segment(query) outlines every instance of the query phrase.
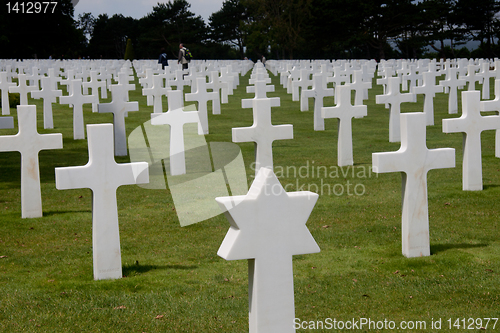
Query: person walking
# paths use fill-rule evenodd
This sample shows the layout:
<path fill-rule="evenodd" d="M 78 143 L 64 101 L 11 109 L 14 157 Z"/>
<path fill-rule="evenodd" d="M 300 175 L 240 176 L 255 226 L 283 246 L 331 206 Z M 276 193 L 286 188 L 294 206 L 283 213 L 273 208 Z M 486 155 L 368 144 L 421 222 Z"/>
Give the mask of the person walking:
<path fill-rule="evenodd" d="M 179 46 L 179 50 L 178 63 L 182 64 L 182 69 L 188 69 L 188 65 L 189 61 L 186 58 L 186 50 L 187 50 L 184 46 L 182 42 Z"/>
<path fill-rule="evenodd" d="M 164 69 L 166 65 L 167 67 L 168 65 L 168 60 L 165 48 L 161 48 L 160 55 L 158 61 L 158 63 L 162 64 L 162 69 Z"/>

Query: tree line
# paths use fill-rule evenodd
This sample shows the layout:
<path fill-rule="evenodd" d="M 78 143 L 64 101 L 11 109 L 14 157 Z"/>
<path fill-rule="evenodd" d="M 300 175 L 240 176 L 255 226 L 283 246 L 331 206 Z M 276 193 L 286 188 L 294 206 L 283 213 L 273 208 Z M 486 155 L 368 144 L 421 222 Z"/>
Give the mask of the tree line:
<path fill-rule="evenodd" d="M 109 16 L 104 13 L 94 18 L 89 12 L 74 18 L 74 10 L 70 0 L 59 0 L 54 13 L 27 15 L 8 13 L 5 7 L 0 11 L 0 58 L 76 58 L 109 59 L 124 58 L 127 41 L 137 59 L 156 59 L 162 47 L 166 49 L 170 58 L 177 58 L 179 42 L 186 43 L 196 59 L 239 59 L 247 57 L 255 60 L 263 56 L 276 59 L 356 59 L 419 58 L 429 56 L 444 58 L 471 57 L 493 58 L 500 54 L 499 38 L 500 34 L 500 2 L 496 0 L 265 0 L 226 0 L 219 11 L 213 13 L 207 22 L 190 11 L 190 3 L 185 0 L 171 0 L 159 3 L 145 16 L 139 19 L 117 15 Z M 474 40 L 476 48 L 472 53 L 463 45 Z"/>

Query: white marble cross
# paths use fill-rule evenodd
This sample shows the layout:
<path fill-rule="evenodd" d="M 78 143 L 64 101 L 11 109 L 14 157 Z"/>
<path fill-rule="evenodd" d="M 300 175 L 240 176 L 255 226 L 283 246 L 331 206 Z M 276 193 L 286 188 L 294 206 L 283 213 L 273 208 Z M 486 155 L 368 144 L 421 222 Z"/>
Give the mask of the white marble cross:
<path fill-rule="evenodd" d="M 346 85 L 350 86 L 351 90 L 355 90 L 355 98 L 354 105 L 363 105 L 363 99 L 367 99 L 363 97 L 367 95 L 367 91 L 372 88 L 372 83 L 370 82 L 363 82 L 363 72 L 360 70 L 355 70 L 357 71 L 353 71 L 353 78 L 352 83 L 347 83 Z"/>
<path fill-rule="evenodd" d="M 400 119 L 401 111 L 400 113 L 401 103 L 410 102 L 414 102 L 415 98 L 415 94 L 411 93 L 407 93 L 403 94 L 400 91 L 400 77 L 391 77 L 388 81 L 387 93 L 384 95 L 376 95 L 376 104 L 390 104 L 389 125 L 389 142 L 400 142 L 401 138 Z"/>
<path fill-rule="evenodd" d="M 189 82 L 188 81 L 184 79 L 184 75 L 183 70 L 179 69 L 174 72 L 175 73 L 174 80 L 169 80 L 168 83 L 169 86 L 176 87 L 176 90 L 180 90 L 183 91 L 184 86 L 188 86 L 189 84 Z"/>
<path fill-rule="evenodd" d="M 339 86 L 343 84 L 341 83 L 347 84 L 345 83 L 350 82 L 350 78 L 345 75 L 345 74 L 340 67 L 334 67 L 333 72 L 333 76 L 331 76 L 327 77 L 327 83 L 333 83 L 334 90 L 335 88 Z"/>
<path fill-rule="evenodd" d="M 490 99 L 490 78 L 496 77 L 496 73 L 492 71 L 491 72 L 489 68 L 490 66 L 489 60 L 484 60 L 481 64 L 481 70 L 479 74 L 480 77 L 482 77 L 482 99 L 486 99 L 484 100 Z"/>
<path fill-rule="evenodd" d="M 455 150 L 451 148 L 428 149 L 426 145 L 426 119 L 424 113 L 403 113 L 401 117 L 401 148 L 395 152 L 373 153 L 372 158 L 373 170 L 378 173 L 401 172 L 402 178 L 402 254 L 408 257 L 430 256 L 428 204 L 427 193 L 427 174 L 429 170 L 441 168 L 455 168 Z"/>
<path fill-rule="evenodd" d="M 107 96 L 106 89 L 107 91 L 106 85 L 106 81 L 99 81 L 98 78 L 98 72 L 96 71 L 90 71 L 90 76 L 91 80 L 87 82 L 83 82 L 83 91 L 85 95 L 89 95 L 89 88 L 90 90 L 90 94 L 96 96 L 97 96 L 92 104 L 92 112 L 97 112 L 98 110 L 97 104 L 99 103 L 99 87 L 101 90 L 101 98 L 106 98 L 103 96 Z"/>
<path fill-rule="evenodd" d="M 117 279 L 122 277 L 122 270 L 119 231 L 116 193 L 118 186 L 136 184 L 143 184 L 149 182 L 148 166 L 147 162 L 126 163 L 118 164 L 114 161 L 113 132 L 113 124 L 98 124 L 94 125 L 87 125 L 88 139 L 89 161 L 86 165 L 73 167 L 61 167 L 55 169 L 56 181 L 56 188 L 60 190 L 69 189 L 88 188 L 92 189 L 92 231 L 94 280 L 108 279 Z"/>
<path fill-rule="evenodd" d="M 421 74 L 417 74 L 415 65 L 410 65 L 409 68 L 410 72 L 407 74 L 403 74 L 402 78 L 403 82 L 403 89 L 401 90 L 406 91 L 413 92 L 414 87 L 418 86 L 417 85 L 417 81 L 421 79 Z M 409 88 L 408 85 L 408 80 L 410 83 Z"/>
<path fill-rule="evenodd" d="M 448 68 L 447 79 L 440 81 L 439 85 L 443 86 L 449 90 L 448 109 L 448 114 L 456 114 L 458 111 L 458 89 L 464 87 L 466 83 L 465 79 L 458 79 L 458 68 Z"/>
<path fill-rule="evenodd" d="M 487 130 L 495 130 L 500 129 L 500 116 L 482 116 L 480 112 L 480 91 L 464 91 L 462 94 L 462 117 L 453 119 L 443 119 L 442 124 L 444 133 L 450 133 L 463 132 L 463 145 L 464 149 L 463 156 L 463 190 L 476 191 L 483 189 L 482 180 L 481 136 L 481 132 Z"/>
<path fill-rule="evenodd" d="M 61 78 L 58 73 L 57 75 L 55 69 L 56 68 L 49 68 L 48 71 L 48 78 L 49 78 L 52 85 L 51 88 L 53 90 L 59 90 L 58 88 L 58 84 L 61 80 Z"/>
<path fill-rule="evenodd" d="M 125 94 L 126 102 L 130 101 L 129 100 L 129 91 L 132 91 L 136 89 L 135 83 L 131 83 L 129 82 L 134 80 L 134 76 L 129 74 L 127 71 L 124 71 L 117 74 L 118 80 L 117 79 L 118 85 L 120 85 L 124 87 L 122 88 L 126 91 Z M 111 87 L 110 85 L 110 89 L 111 91 Z"/>
<path fill-rule="evenodd" d="M 206 76 L 196 78 L 197 86 L 196 91 L 192 93 L 185 94 L 185 101 L 196 101 L 198 104 L 198 109 L 200 121 L 199 124 L 198 133 L 201 135 L 205 134 L 209 134 L 208 113 L 208 101 L 211 100 L 212 102 L 218 98 L 218 94 L 215 92 L 208 92 L 206 86 Z"/>
<path fill-rule="evenodd" d="M 57 98 L 62 96 L 62 90 L 53 90 L 53 84 L 51 78 L 47 77 L 42 77 L 41 81 L 42 83 L 42 90 L 38 91 L 33 91 L 31 94 L 33 99 L 38 99 L 43 98 L 43 111 L 44 129 L 54 129 L 53 120 L 52 103 L 57 103 Z"/>
<path fill-rule="evenodd" d="M 345 85 L 343 86 L 337 86 L 337 105 L 332 107 L 324 107 L 320 110 L 323 118 L 338 118 L 339 125 L 338 126 L 338 147 L 337 152 L 338 166 L 342 166 L 353 165 L 352 127 L 352 118 L 361 118 L 367 115 L 367 105 L 351 105 L 351 90 L 349 86 Z"/>
<path fill-rule="evenodd" d="M 249 290 L 249 332 L 262 333 L 295 332 L 294 325 L 295 314 L 292 255 L 316 253 L 321 250 L 305 225 L 319 196 L 315 193 L 304 191 L 287 193 L 271 170 L 267 168 L 261 168 L 247 195 L 215 198 L 231 225 L 218 251 L 218 255 L 227 260 L 248 260 Z"/>
<path fill-rule="evenodd" d="M 82 81 L 78 79 L 79 80 L 72 80 L 70 86 L 71 95 L 67 96 L 59 96 L 59 104 L 68 104 L 73 106 L 73 128 L 74 140 L 85 139 L 85 129 L 83 111 L 83 104 L 89 104 L 93 103 L 96 97 L 95 95 L 82 95 Z"/>
<path fill-rule="evenodd" d="M 220 91 L 223 85 L 225 84 L 221 84 L 221 83 L 218 76 L 218 71 L 210 71 L 208 74 L 209 78 L 209 82 L 206 85 L 207 89 L 211 89 L 214 93 L 215 99 L 212 100 L 212 113 L 215 114 L 221 114 L 221 104 Z M 226 104 L 227 102 L 227 96 L 226 98 Z"/>
<path fill-rule="evenodd" d="M 483 101 L 480 102 L 480 110 L 483 111 L 495 111 L 500 113 L 500 79 L 496 79 L 494 87 L 495 91 L 495 97 L 493 100 Z M 500 129 L 495 130 L 495 156 L 500 158 Z"/>
<path fill-rule="evenodd" d="M 107 71 L 106 67 L 100 67 L 100 69 L 99 73 L 97 77 L 100 81 L 102 81 L 106 82 L 105 88 L 101 89 L 101 98 L 106 99 L 107 97 L 108 86 L 109 87 L 110 87 L 112 83 L 111 81 L 112 79 L 112 75 L 111 73 Z"/>
<path fill-rule="evenodd" d="M 311 70 L 304 68 L 300 70 L 300 76 L 298 80 L 292 82 L 292 101 L 299 101 L 300 98 L 299 89 L 306 89 L 309 87 L 313 85 L 312 79 L 309 78 L 311 74 Z"/>
<path fill-rule="evenodd" d="M 139 81 L 143 88 L 143 96 L 144 94 L 144 89 L 152 88 L 153 86 L 153 76 L 154 76 L 152 68 L 146 68 L 145 70 L 145 74 L 142 75 L 145 77 L 140 78 Z M 150 106 L 154 104 L 154 102 L 153 95 L 149 94 L 148 96 L 147 94 L 147 105 Z"/>
<path fill-rule="evenodd" d="M 143 89 L 142 94 L 148 97 L 152 96 L 153 100 L 153 107 L 154 113 L 163 113 L 163 106 L 162 99 L 164 95 L 167 95 L 167 92 L 172 89 L 168 87 L 163 87 L 164 76 L 160 75 L 153 75 L 153 83 L 152 87 Z"/>
<path fill-rule="evenodd" d="M 383 86 L 383 93 L 386 94 L 386 91 L 388 87 L 388 82 L 390 78 L 394 76 L 395 72 L 395 70 L 393 68 L 389 67 L 382 68 L 384 69 L 379 68 L 378 73 L 381 77 L 382 76 L 381 78 L 376 80 L 376 83 Z"/>
<path fill-rule="evenodd" d="M 0 85 L 2 106 L 2 115 L 9 115 L 10 113 L 9 94 L 8 94 L 10 86 L 11 87 L 17 86 L 15 85 L 17 84 L 8 81 L 6 72 L 0 72 Z"/>
<path fill-rule="evenodd" d="M 72 86 L 72 81 L 75 80 L 74 70 L 66 70 L 65 73 L 66 79 L 61 79 L 60 82 L 61 85 L 65 85 L 67 87 L 67 91 L 69 95 L 72 95 L 73 93 L 72 89 L 73 85 Z"/>
<path fill-rule="evenodd" d="M 39 90 L 37 86 L 31 86 L 27 85 L 27 78 L 26 74 L 19 74 L 18 77 L 18 85 L 16 86 L 10 86 L 9 88 L 9 92 L 14 93 L 19 93 L 20 95 L 20 105 L 28 105 L 28 93 Z"/>
<path fill-rule="evenodd" d="M 113 115 L 114 142 L 115 150 L 114 152 L 115 156 L 127 156 L 127 145 L 125 121 L 125 117 L 128 112 L 139 111 L 139 104 L 137 101 L 131 102 L 127 102 L 128 98 L 128 91 L 127 85 L 117 84 L 111 86 L 112 102 L 98 104 L 98 113 L 112 113 Z"/>
<path fill-rule="evenodd" d="M 267 99 L 258 99 L 242 100 L 242 107 L 245 108 L 253 107 L 253 125 L 250 127 L 232 129 L 232 141 L 236 143 L 241 142 L 255 142 L 255 171 L 257 175 L 259 168 L 266 167 L 273 169 L 273 160 L 272 143 L 276 140 L 293 139 L 293 125 L 272 125 L 271 118 L 271 106 L 279 106 L 279 98 L 269 98 Z"/>
<path fill-rule="evenodd" d="M 415 94 L 424 94 L 424 106 L 423 110 L 426 115 L 427 125 L 434 125 L 434 101 L 435 93 L 443 92 L 443 86 L 436 85 L 436 72 L 422 72 L 423 84 L 420 86 L 414 87 L 413 92 Z"/>
<path fill-rule="evenodd" d="M 270 79 L 268 80 L 256 80 L 252 81 L 253 86 L 247 86 L 246 89 L 247 93 L 254 93 L 255 95 L 254 99 L 246 99 L 241 101 L 252 101 L 256 99 L 264 99 L 268 98 L 267 96 L 267 92 L 272 92 L 276 91 L 274 85 L 267 85 L 267 83 L 270 83 Z M 245 108 L 250 108 L 253 106 L 249 105 L 244 107 Z M 273 100 L 279 99 L 280 98 L 274 97 Z M 251 102 L 242 102 L 246 104 Z M 279 103 L 278 101 L 278 105 L 279 107 Z"/>
<path fill-rule="evenodd" d="M 295 81 L 299 80 L 300 76 L 300 68 L 299 68 L 295 66 L 289 71 L 289 75 L 288 75 L 286 87 L 287 91 L 287 94 L 292 94 L 292 85 Z"/>
<path fill-rule="evenodd" d="M 482 76 L 477 74 L 476 70 L 478 66 L 474 65 L 467 65 L 467 75 L 465 76 L 461 76 L 460 79 L 464 79 L 467 82 L 468 86 L 468 91 L 472 91 L 476 90 L 475 86 L 477 82 L 482 84 L 483 78 Z"/>
<path fill-rule="evenodd" d="M 63 148 L 62 134 L 39 134 L 37 131 L 36 110 L 36 106 L 32 105 L 21 105 L 17 107 L 19 130 L 18 135 L 0 136 L 0 151 L 19 151 L 21 154 L 21 200 L 22 218 L 31 218 L 42 217 L 42 207 L 40 181 L 39 161 L 38 155 L 41 150 L 55 149 L 59 149 Z"/>
<path fill-rule="evenodd" d="M 185 156 L 184 135 L 183 124 L 194 123 L 199 123 L 198 111 L 183 111 L 183 92 L 180 90 L 171 90 L 167 92 L 168 98 L 169 109 L 166 113 L 158 114 L 152 114 L 151 125 L 170 125 L 170 138 L 169 142 L 170 146 L 170 173 L 172 176 L 186 174 Z"/>
<path fill-rule="evenodd" d="M 39 68 L 38 68 L 35 66 L 31 68 L 32 74 L 28 74 L 26 75 L 26 79 L 29 81 L 31 86 L 35 86 L 38 90 L 41 76 L 39 72 Z"/>
<path fill-rule="evenodd" d="M 334 88 L 327 88 L 326 82 L 323 82 L 323 76 L 318 73 L 313 75 L 313 88 L 309 90 L 310 89 L 303 89 L 301 99 L 301 111 L 308 111 L 308 98 L 314 98 L 314 131 L 321 131 L 325 129 L 324 120 L 321 114 L 321 109 L 323 106 L 325 96 L 326 97 L 334 95 Z M 304 108 L 303 101 L 305 101 L 307 108 Z"/>
<path fill-rule="evenodd" d="M 218 101 L 215 101 L 215 105 L 214 110 L 216 110 L 218 115 L 219 113 L 220 115 L 220 105 L 221 103 L 225 104 L 228 103 L 228 84 L 227 82 L 223 82 L 220 80 L 219 73 L 218 71 L 211 71 L 210 74 L 210 81 L 208 85 L 207 83 L 207 88 L 212 89 L 212 91 L 217 93 L 218 97 L 220 93 L 220 97 Z"/>

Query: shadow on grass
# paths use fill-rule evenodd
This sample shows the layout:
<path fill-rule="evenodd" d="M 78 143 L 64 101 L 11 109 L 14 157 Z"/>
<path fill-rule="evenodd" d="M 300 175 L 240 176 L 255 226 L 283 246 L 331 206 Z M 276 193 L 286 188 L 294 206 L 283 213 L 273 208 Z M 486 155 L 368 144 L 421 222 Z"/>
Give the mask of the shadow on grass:
<path fill-rule="evenodd" d="M 156 265 L 143 265 L 135 263 L 136 264 L 122 266 L 122 271 L 124 276 L 132 276 L 140 274 L 146 273 L 152 270 L 173 270 L 177 269 L 180 270 L 190 270 L 198 268 L 198 266 L 192 265 L 160 265 L 162 266 Z"/>
<path fill-rule="evenodd" d="M 70 213 L 90 213 L 93 211 L 90 209 L 86 210 L 70 210 L 52 211 L 44 211 L 43 214 L 44 217 L 59 215 Z"/>
<path fill-rule="evenodd" d="M 500 185 L 492 184 L 490 185 L 483 185 L 483 190 L 487 190 L 491 188 L 491 189 L 500 187 Z"/>
<path fill-rule="evenodd" d="M 463 249 L 476 248 L 485 247 L 489 245 L 490 244 L 473 244 L 462 243 L 458 244 L 439 244 L 431 245 L 431 255 L 436 254 L 440 252 L 442 252 L 453 249 Z"/>

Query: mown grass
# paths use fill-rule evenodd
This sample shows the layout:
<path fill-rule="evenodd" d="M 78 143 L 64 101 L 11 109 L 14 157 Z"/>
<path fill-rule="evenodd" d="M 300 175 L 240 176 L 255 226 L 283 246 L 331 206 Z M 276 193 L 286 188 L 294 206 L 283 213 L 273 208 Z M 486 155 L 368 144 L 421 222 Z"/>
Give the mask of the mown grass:
<path fill-rule="evenodd" d="M 498 202 L 500 187 L 499 162 L 494 155 L 494 132 L 489 130 L 482 134 L 484 191 L 462 192 L 462 134 L 442 134 L 441 119 L 460 116 L 447 114 L 447 94 L 437 94 L 435 101 L 435 125 L 427 127 L 427 144 L 429 148 L 451 147 L 456 149 L 456 168 L 429 171 L 428 178 L 431 257 L 407 259 L 401 255 L 401 175 L 394 173 L 378 175 L 370 171 L 372 153 L 398 150 L 400 144 L 388 142 L 388 110 L 375 103 L 375 95 L 383 93 L 377 84 L 369 93 L 367 117 L 353 120 L 354 167 L 337 168 L 337 120 L 327 119 L 325 131 L 313 132 L 312 99 L 309 112 L 303 112 L 279 84 L 279 78 L 271 75 L 277 91 L 267 96 L 281 98 L 281 107 L 273 109 L 273 124 L 294 124 L 294 139 L 274 142 L 274 170 L 287 190 L 323 190 L 307 225 L 321 249 L 320 253 L 294 257 L 294 272 L 296 317 L 303 321 L 324 321 L 327 317 L 345 321 L 364 317 L 374 320 L 425 320 L 429 332 L 432 320 L 442 319 L 444 329 L 448 327 L 447 319 L 499 317 L 500 243 L 499 239 Z M 55 130 L 43 130 L 42 100 L 29 100 L 37 106 L 39 133 L 63 133 L 65 149 L 40 152 L 40 165 L 44 217 L 35 219 L 20 219 L 20 154 L 15 152 L 0 153 L 0 331 L 6 332 L 248 332 L 248 285 L 246 261 L 225 261 L 216 254 L 229 225 L 222 215 L 184 228 L 180 227 L 169 190 L 148 190 L 132 185 L 118 188 L 118 203 L 124 279 L 94 282 L 92 272 L 91 193 L 89 189 L 59 191 L 54 188 L 54 167 L 83 165 L 88 162 L 87 141 L 72 139 L 72 110 L 66 105 L 53 104 Z M 254 97 L 244 91 L 249 75 L 241 78 L 241 85 L 222 107 L 222 115 L 209 115 L 210 133 L 206 138 L 208 142 L 231 142 L 231 128 L 252 125 L 252 109 L 241 109 L 241 99 Z M 127 134 L 149 119 L 152 111 L 138 88 L 130 94 L 130 100 L 140 102 L 140 112 L 130 112 L 127 120 Z M 241 143 L 249 184 L 255 172 L 250 167 L 254 157 L 254 143 Z M 112 122 L 112 115 L 92 113 L 90 105 L 84 105 L 85 124 Z M 420 96 L 417 103 L 402 104 L 402 112 L 422 112 L 423 100 Z M 319 166 L 327 167 L 328 175 L 311 174 Z M 15 134 L 16 130 L 2 130 L 2 135 Z M 119 157 L 116 162 L 129 162 L 129 157 Z M 327 99 L 324 105 L 333 105 L 333 99 Z"/>

